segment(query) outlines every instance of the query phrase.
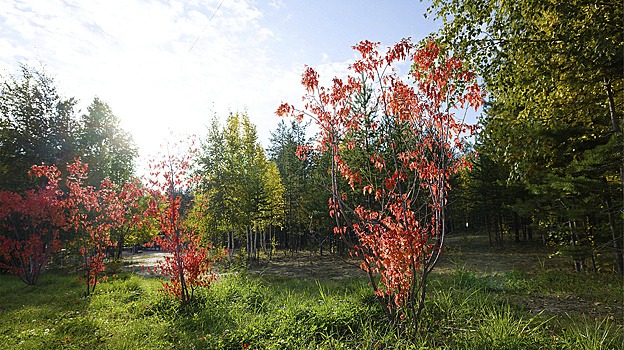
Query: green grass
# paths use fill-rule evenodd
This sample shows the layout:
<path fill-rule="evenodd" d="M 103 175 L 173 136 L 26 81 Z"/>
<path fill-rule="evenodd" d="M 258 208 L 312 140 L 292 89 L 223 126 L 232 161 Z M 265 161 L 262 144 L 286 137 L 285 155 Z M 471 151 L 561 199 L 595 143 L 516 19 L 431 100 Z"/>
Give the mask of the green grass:
<path fill-rule="evenodd" d="M 0 276 L 0 345 L 8 349 L 243 349 L 368 349 L 617 349 L 623 347 L 624 319 L 607 315 L 587 316 L 582 309 L 562 312 L 532 312 L 525 302 L 529 298 L 566 296 L 567 300 L 603 303 L 613 308 L 623 304 L 622 283 L 613 275 L 584 275 L 547 271 L 530 274 L 515 271 L 499 276 L 486 276 L 460 269 L 453 273 L 435 276 L 430 283 L 430 291 L 420 330 L 406 328 L 401 330 L 389 327 L 365 280 L 354 279 L 341 281 L 313 281 L 275 277 L 257 277 L 247 274 L 231 274 L 223 276 L 210 290 L 199 291 L 193 303 L 182 310 L 177 302 L 157 291 L 160 287 L 158 280 L 129 275 L 121 275 L 101 284 L 89 298 L 82 297 L 84 286 L 72 276 L 48 274 L 42 276 L 38 285 L 31 288 L 12 276 Z"/>

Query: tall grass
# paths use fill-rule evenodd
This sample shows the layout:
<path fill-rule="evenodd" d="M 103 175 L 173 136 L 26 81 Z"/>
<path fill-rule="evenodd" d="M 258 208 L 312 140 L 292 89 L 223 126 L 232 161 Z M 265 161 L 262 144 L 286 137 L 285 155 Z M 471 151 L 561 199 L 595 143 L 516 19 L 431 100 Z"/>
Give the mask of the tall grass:
<path fill-rule="evenodd" d="M 580 295 L 598 300 L 612 300 L 614 306 L 621 300 L 617 293 L 622 287 L 617 281 L 599 291 L 593 287 L 580 285 L 602 281 L 599 277 L 586 277 L 584 281 L 563 273 L 532 275 L 514 272 L 498 276 L 483 276 L 471 271 L 459 269 L 454 274 L 434 276 L 420 329 L 389 327 L 366 281 L 357 279 L 338 281 L 313 281 L 275 277 L 255 277 L 245 273 L 224 275 L 210 290 L 201 291 L 193 303 L 184 308 L 164 294 L 157 292 L 160 282 L 131 275 L 121 275 L 101 284 L 92 296 L 82 297 L 82 283 L 69 276 L 49 274 L 42 276 L 40 284 L 33 287 L 24 285 L 10 276 L 0 276 L 0 346 L 7 349 L 273 349 L 613 349 L 622 348 L 623 323 L 621 319 L 591 318 L 580 313 L 564 315 L 542 312 L 533 313 L 521 301 L 528 295 Z"/>

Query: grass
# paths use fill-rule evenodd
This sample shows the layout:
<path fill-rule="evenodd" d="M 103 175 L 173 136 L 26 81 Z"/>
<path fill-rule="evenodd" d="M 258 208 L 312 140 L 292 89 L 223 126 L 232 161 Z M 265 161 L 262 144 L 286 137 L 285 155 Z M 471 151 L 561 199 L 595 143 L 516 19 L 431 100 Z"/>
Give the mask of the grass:
<path fill-rule="evenodd" d="M 43 274 L 38 285 L 31 288 L 12 276 L 0 276 L 0 345 L 8 349 L 346 349 L 623 349 L 624 322 L 621 311 L 590 316 L 582 309 L 532 311 L 526 300 L 533 298 L 551 298 L 564 297 L 575 302 L 600 303 L 609 308 L 624 305 L 622 283 L 614 275 L 586 274 L 546 271 L 531 273 L 511 271 L 503 275 L 482 275 L 470 270 L 458 269 L 453 272 L 434 276 L 420 330 L 397 330 L 388 326 L 365 280 L 306 280 L 271 276 L 259 277 L 244 273 L 224 275 L 210 290 L 199 291 L 193 303 L 182 310 L 176 301 L 157 291 L 160 287 L 158 280 L 123 274 L 102 283 L 90 297 L 82 297 L 84 286 L 71 275 Z"/>

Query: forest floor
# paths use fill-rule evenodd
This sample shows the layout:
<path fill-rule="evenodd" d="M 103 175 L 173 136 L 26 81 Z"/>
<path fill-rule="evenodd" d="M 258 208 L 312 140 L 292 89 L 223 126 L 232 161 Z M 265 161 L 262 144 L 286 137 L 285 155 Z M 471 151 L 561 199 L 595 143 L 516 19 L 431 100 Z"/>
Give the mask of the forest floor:
<path fill-rule="evenodd" d="M 512 270 L 520 270 L 528 272 L 540 269 L 545 270 L 559 269 L 568 270 L 572 267 L 570 260 L 559 256 L 553 256 L 555 251 L 536 242 L 530 243 L 512 243 L 508 242 L 500 245 L 489 246 L 486 236 L 457 234 L 447 236 L 442 256 L 434 271 L 436 273 L 450 273 L 459 268 L 483 274 L 503 274 Z M 359 268 L 359 260 L 347 256 L 343 257 L 327 252 L 320 256 L 318 252 L 303 251 L 294 253 L 279 251 L 270 260 L 263 256 L 260 262 L 249 267 L 251 271 L 260 275 L 268 275 L 306 279 L 331 279 L 335 280 L 366 276 L 364 272 Z M 144 276 L 150 276 L 157 275 L 152 271 L 167 254 L 161 251 L 145 250 L 138 253 L 124 252 L 124 267 L 127 271 Z"/>
<path fill-rule="evenodd" d="M 482 274 L 503 274 L 512 270 L 519 270 L 530 272 L 539 269 L 571 269 L 571 262 L 560 256 L 551 256 L 556 252 L 536 242 L 532 243 L 512 243 L 508 242 L 501 245 L 494 245 L 490 247 L 486 236 L 470 235 L 449 235 L 446 239 L 444 251 L 434 271 L 436 273 L 450 273 L 455 271 L 459 268 L 476 272 Z M 252 267 L 252 270 L 262 275 L 271 275 L 309 279 L 340 279 L 365 276 L 364 272 L 359 269 L 359 260 L 347 256 L 343 257 L 326 253 L 322 256 L 315 252 L 307 251 L 293 254 L 279 252 L 270 260 L 262 259 L 260 263 Z"/>
<path fill-rule="evenodd" d="M 544 246 L 538 242 L 507 242 L 490 246 L 486 235 L 466 235 L 458 234 L 447 236 L 444 252 L 434 270 L 434 274 L 450 274 L 465 270 L 477 278 L 484 278 L 488 280 L 486 287 L 503 283 L 508 283 L 511 275 L 522 275 L 520 279 L 531 279 L 531 277 L 557 271 L 567 273 L 574 273 L 571 259 L 556 254 L 556 249 Z M 336 280 L 367 276 L 358 266 L 359 261 L 351 258 L 342 258 L 332 254 L 321 255 L 307 252 L 291 255 L 280 254 L 269 261 L 263 261 L 253 268 L 253 272 L 263 276 L 269 275 L 307 279 L 327 279 Z M 533 313 L 543 313 L 547 315 L 566 315 L 570 314 L 583 315 L 597 319 L 607 317 L 624 323 L 624 306 L 617 302 L 618 298 L 599 300 L 590 296 L 587 301 L 581 296 L 550 290 L 548 285 L 535 286 L 525 295 L 508 296 L 512 302 L 527 308 Z M 547 278 L 541 277 L 538 283 L 548 284 Z M 615 284 L 624 282 L 615 280 Z"/>

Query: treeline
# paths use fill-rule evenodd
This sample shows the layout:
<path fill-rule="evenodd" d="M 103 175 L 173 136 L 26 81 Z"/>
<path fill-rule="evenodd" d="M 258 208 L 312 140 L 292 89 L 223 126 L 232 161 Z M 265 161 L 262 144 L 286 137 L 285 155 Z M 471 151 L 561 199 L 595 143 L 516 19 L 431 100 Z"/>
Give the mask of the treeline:
<path fill-rule="evenodd" d="M 187 227 L 191 227 L 206 241 L 228 249 L 230 260 L 237 254 L 247 261 L 258 261 L 261 253 L 271 259 L 278 250 L 288 255 L 304 249 L 317 251 L 321 254 L 328 252 L 346 253 L 348 248 L 332 234 L 332 225 L 327 214 L 328 183 L 327 162 L 320 155 L 311 153 L 303 160 L 297 157 L 297 147 L 312 143 L 307 137 L 306 125 L 296 122 L 281 122 L 272 134 L 270 147 L 266 151 L 259 142 L 256 129 L 246 114 L 234 113 L 228 116 L 222 126 L 216 116 L 204 135 L 199 137 L 199 146 L 190 156 L 191 172 L 198 180 L 189 187 L 176 189 L 176 196 L 182 197 L 181 214 Z M 130 134 L 120 126 L 120 121 L 105 102 L 96 97 L 83 114 L 76 109 L 76 98 L 65 98 L 58 93 L 55 81 L 43 71 L 22 64 L 19 74 L 5 77 L 0 94 L 0 192 L 8 195 L 3 198 L 23 198 L 25 202 L 31 199 L 27 193 L 42 191 L 48 183 L 45 177 L 29 176 L 33 165 L 55 165 L 61 179 L 75 177 L 66 166 L 74 164 L 75 158 L 88 168 L 79 184 L 96 198 L 105 180 L 110 181 L 120 190 L 126 184 L 138 185 L 143 194 L 134 199 L 135 214 L 147 211 L 151 196 L 146 190 L 151 185 L 147 179 L 137 179 L 135 172 L 137 149 Z M 125 246 L 146 244 L 160 232 L 152 225 L 130 226 L 109 231 L 107 252 L 111 261 L 119 261 Z M 69 266 L 80 261 L 78 249 L 71 244 L 81 233 L 69 230 L 61 230 L 60 239 L 64 248 L 52 257 L 52 262 L 58 266 Z M 10 222 L 12 217 L 29 215 L 30 211 L 3 200 L 7 213 L 2 215 L 2 237 L 16 236 L 18 241 L 27 239 L 27 233 L 20 237 Z M 68 183 L 61 181 L 58 185 L 65 197 L 69 196 Z M 170 143 L 172 153 L 187 152 Z M 43 244 L 51 246 L 52 238 Z"/>
<path fill-rule="evenodd" d="M 434 39 L 442 49 L 464 58 L 469 69 L 478 73 L 487 95 L 474 144 L 471 170 L 464 170 L 454 178 L 445 219 L 451 233 L 468 230 L 488 233 L 492 246 L 506 241 L 530 241 L 558 247 L 558 252 L 569 257 L 577 270 L 617 270 L 624 274 L 624 146 L 622 109 L 624 102 L 624 39 L 624 9 L 619 2 L 610 0 L 598 4 L 591 1 L 530 1 L 520 4 L 475 0 L 453 2 L 435 0 L 429 12 L 446 22 Z M 201 181 L 182 193 L 186 206 L 183 214 L 205 239 L 230 250 L 230 254 L 241 253 L 245 260 L 258 260 L 263 253 L 270 259 L 276 251 L 295 252 L 304 249 L 344 253 L 353 248 L 332 234 L 334 224 L 328 214 L 328 199 L 332 185 L 327 172 L 331 165 L 331 156 L 301 150 L 311 150 L 306 124 L 282 121 L 272 135 L 269 148 L 264 150 L 247 115 L 236 113 L 229 115 L 222 126 L 216 118 L 201 139 L 191 168 Z M 119 184 L 132 178 L 136 148 L 106 103 L 96 98 L 82 116 L 75 110 L 76 99 L 59 97 L 52 79 L 27 67 L 21 67 L 21 75 L 4 80 L 0 96 L 0 190 L 23 191 L 41 184 L 26 175 L 33 164 L 57 164 L 61 170 L 77 156 L 90 166 L 89 184 L 96 187 L 106 176 Z M 124 243 L 145 241 L 150 234 L 134 234 Z"/>
<path fill-rule="evenodd" d="M 235 252 L 243 252 L 247 260 L 259 261 L 261 251 L 270 259 L 277 250 L 292 254 L 303 249 L 316 250 L 322 255 L 325 251 L 336 251 L 345 248 L 331 235 L 332 226 L 327 213 L 327 168 L 319 155 L 312 155 L 302 160 L 297 157 L 297 147 L 311 142 L 306 137 L 306 126 L 295 121 L 288 123 L 281 121 L 272 135 L 268 152 L 263 149 L 257 137 L 256 128 L 245 114 L 234 113 L 228 116 L 224 125 L 220 125 L 217 118 L 213 119 L 207 134 L 203 137 L 196 157 L 195 170 L 201 180 L 193 195 L 201 198 L 202 206 L 195 207 L 191 214 L 193 221 L 200 224 L 208 238 L 217 245 L 228 248 L 230 259 Z"/>
<path fill-rule="evenodd" d="M 84 162 L 90 164 L 90 185 L 98 184 L 107 177 L 117 183 L 129 180 L 134 174 L 134 161 L 138 153 L 130 134 L 121 128 L 119 120 L 112 112 L 107 103 L 96 97 L 88 107 L 86 113 L 81 113 L 76 108 L 78 101 L 74 98 L 65 98 L 58 93 L 54 80 L 43 72 L 21 64 L 19 75 L 4 77 L 0 93 L 0 190 L 22 191 L 31 188 L 35 185 L 27 175 L 32 165 L 55 164 L 62 168 L 66 164 L 73 162 L 74 158 L 81 157 Z"/>
<path fill-rule="evenodd" d="M 619 1 L 556 1 L 552 2 L 528 1 L 520 4 L 475 0 L 452 2 L 437 0 L 431 10 L 432 14 L 447 20 L 439 35 L 447 47 L 470 60 L 471 67 L 479 73 L 488 92 L 486 106 L 479 121 L 480 130 L 473 150 L 479 155 L 474 161 L 473 169 L 457 178 L 451 213 L 455 225 L 488 232 L 491 244 L 501 243 L 504 237 L 517 241 L 534 239 L 559 248 L 559 252 L 571 258 L 577 270 L 611 270 L 616 269 L 624 274 L 623 244 L 623 226 L 624 144 L 623 140 L 624 64 L 622 57 L 624 50 L 624 10 Z"/>

